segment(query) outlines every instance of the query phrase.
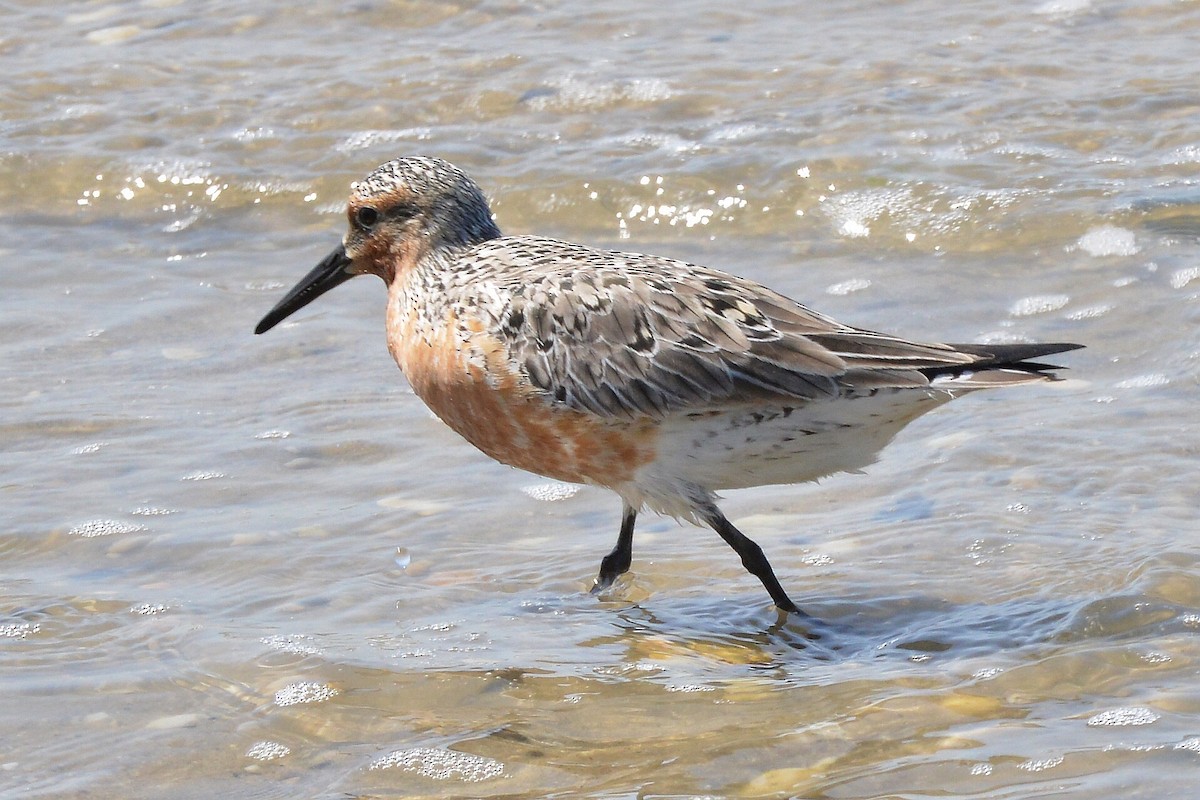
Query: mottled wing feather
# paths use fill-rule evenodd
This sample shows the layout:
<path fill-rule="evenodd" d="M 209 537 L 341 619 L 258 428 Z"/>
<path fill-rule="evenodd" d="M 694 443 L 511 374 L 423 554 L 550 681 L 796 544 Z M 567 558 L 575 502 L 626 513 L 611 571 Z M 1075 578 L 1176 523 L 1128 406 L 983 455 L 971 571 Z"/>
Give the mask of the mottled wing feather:
<path fill-rule="evenodd" d="M 703 267 L 654 256 L 601 251 L 538 237 L 511 237 L 482 245 L 476 258 L 503 258 L 528 268 L 508 272 L 514 282 L 503 287 L 510 300 L 500 313 L 500 326 L 512 361 L 535 387 L 557 402 L 603 416 L 659 416 L 681 409 L 719 408 L 735 396 L 740 402 L 771 397 L 801 400 L 832 397 L 849 390 L 928 385 L 928 378 L 918 370 L 965 366 L 975 359 L 944 345 L 915 343 L 842 325 L 755 283 Z"/>

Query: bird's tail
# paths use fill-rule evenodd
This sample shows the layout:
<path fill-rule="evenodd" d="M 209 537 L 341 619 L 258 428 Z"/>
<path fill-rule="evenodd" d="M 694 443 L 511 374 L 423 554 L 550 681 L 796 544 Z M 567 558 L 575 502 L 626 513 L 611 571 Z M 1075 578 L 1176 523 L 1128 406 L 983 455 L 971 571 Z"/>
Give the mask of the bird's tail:
<path fill-rule="evenodd" d="M 1032 344 L 1008 344 L 992 345 L 958 344 L 948 345 L 955 350 L 973 357 L 971 362 L 960 365 L 935 367 L 921 370 L 931 382 L 946 388 L 967 389 L 980 389 L 1060 379 L 1054 371 L 1066 368 L 1059 365 L 1032 360 L 1049 355 L 1080 349 L 1083 345 L 1072 343 L 1036 343 Z"/>

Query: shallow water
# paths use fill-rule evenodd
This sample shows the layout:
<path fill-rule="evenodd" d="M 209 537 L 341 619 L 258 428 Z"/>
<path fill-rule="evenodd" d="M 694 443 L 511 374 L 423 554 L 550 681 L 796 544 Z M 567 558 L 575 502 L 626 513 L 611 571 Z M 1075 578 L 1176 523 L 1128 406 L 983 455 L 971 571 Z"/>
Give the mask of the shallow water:
<path fill-rule="evenodd" d="M 1200 4 L 1181 2 L 746 4 L 423 3 L 229 4 L 75 3 L 66 14 L 15 2 L 0 9 L 7 91 L 0 93 L 0 523 L 0 797 L 916 797 L 1186 797 L 1200 779 L 1200 546 L 1195 535 L 1200 297 L 1200 96 L 1194 79 Z M 866 474 L 728 493 L 724 511 L 762 546 L 811 621 L 785 620 L 713 533 L 647 517 L 638 528 L 633 573 L 599 601 L 586 591 L 618 528 L 619 502 L 599 489 L 572 490 L 489 462 L 437 422 L 410 392 L 384 348 L 381 286 L 355 280 L 262 338 L 250 334 L 259 317 L 340 237 L 346 185 L 389 157 L 412 151 L 444 156 L 470 172 L 491 196 L 502 228 L 690 259 L 750 276 L 850 323 L 932 340 L 1078 340 L 1089 348 L 1066 356 L 1070 381 L 966 398 L 911 424 Z"/>

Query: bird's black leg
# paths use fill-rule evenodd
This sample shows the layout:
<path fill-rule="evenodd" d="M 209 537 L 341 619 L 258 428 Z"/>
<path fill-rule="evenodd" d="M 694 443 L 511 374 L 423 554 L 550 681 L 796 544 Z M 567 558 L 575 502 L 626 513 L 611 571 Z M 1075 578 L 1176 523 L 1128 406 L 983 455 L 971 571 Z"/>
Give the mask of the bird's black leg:
<path fill-rule="evenodd" d="M 637 511 L 627 503 L 623 505 L 623 516 L 617 544 L 611 552 L 603 558 L 592 594 L 596 594 L 605 590 L 611 586 L 618 576 L 629 570 L 632 559 L 632 540 Z"/>
<path fill-rule="evenodd" d="M 772 568 L 759 545 L 747 537 L 734 527 L 714 504 L 704 511 L 706 522 L 740 555 L 743 566 L 752 574 L 759 578 L 777 607 L 787 612 L 802 613 L 789 597 L 778 581 Z"/>

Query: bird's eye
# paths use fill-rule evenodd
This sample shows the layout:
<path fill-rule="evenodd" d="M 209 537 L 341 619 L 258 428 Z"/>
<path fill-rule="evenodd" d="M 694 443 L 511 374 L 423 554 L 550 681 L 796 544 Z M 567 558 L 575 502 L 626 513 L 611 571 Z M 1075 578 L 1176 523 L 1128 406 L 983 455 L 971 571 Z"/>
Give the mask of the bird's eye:
<path fill-rule="evenodd" d="M 373 207 L 366 206 L 358 209 L 355 213 L 355 220 L 358 225 L 365 229 L 370 229 L 378 222 L 379 216 L 379 212 Z"/>

